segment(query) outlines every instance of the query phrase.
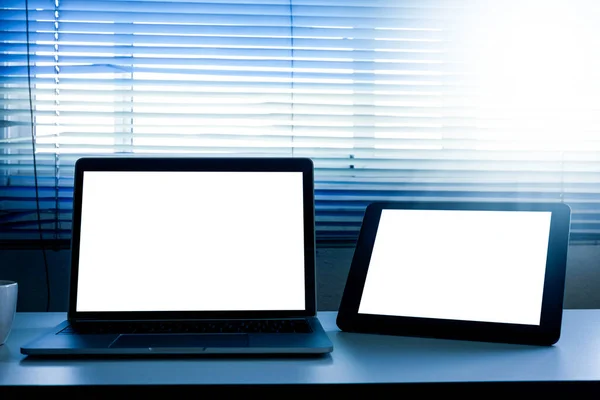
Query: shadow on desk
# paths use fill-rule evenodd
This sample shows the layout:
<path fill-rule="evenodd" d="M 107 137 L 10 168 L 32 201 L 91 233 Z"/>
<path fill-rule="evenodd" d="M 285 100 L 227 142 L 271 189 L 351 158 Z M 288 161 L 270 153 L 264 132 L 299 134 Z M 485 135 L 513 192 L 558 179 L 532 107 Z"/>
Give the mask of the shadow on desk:
<path fill-rule="evenodd" d="M 421 356 L 431 354 L 438 356 L 445 353 L 456 356 L 462 353 L 466 355 L 480 355 L 486 353 L 505 353 L 517 352 L 521 353 L 528 352 L 551 352 L 555 350 L 555 346 L 541 346 L 472 341 L 449 339 L 428 338 L 374 334 L 361 334 L 342 332 L 335 332 L 336 344 L 343 345 L 345 349 L 356 353 L 367 352 L 371 355 L 389 355 L 390 352 L 405 355 L 417 354 Z"/>
<path fill-rule="evenodd" d="M 359 335 L 351 333 L 337 332 L 335 336 L 335 343 L 348 364 L 357 365 L 369 360 L 372 366 L 375 362 L 379 371 L 379 378 L 385 379 L 388 374 L 390 379 L 396 379 L 400 376 L 403 380 L 417 382 L 425 379 L 433 381 L 478 381 L 489 378 L 509 381 L 518 380 L 539 379 L 543 376 L 537 372 L 542 370 L 550 376 L 560 377 L 561 373 L 563 353 L 559 347 L 551 346 L 538 346 L 442 339 L 366 334 Z"/>
<path fill-rule="evenodd" d="M 24 367 L 31 366 L 45 366 L 56 365 L 56 363 L 93 361 L 94 363 L 111 362 L 125 362 L 130 361 L 141 362 L 164 361 L 193 362 L 209 361 L 213 363 L 221 361 L 226 362 L 238 361 L 243 362 L 269 361 L 290 362 L 298 363 L 307 362 L 312 364 L 327 365 L 333 362 L 331 354 L 296 354 L 292 356 L 288 355 L 256 354 L 239 355 L 219 354 L 211 354 L 191 355 L 193 354 L 169 355 L 154 354 L 148 355 L 80 355 L 48 356 L 28 356 L 22 359 L 19 364 Z"/>

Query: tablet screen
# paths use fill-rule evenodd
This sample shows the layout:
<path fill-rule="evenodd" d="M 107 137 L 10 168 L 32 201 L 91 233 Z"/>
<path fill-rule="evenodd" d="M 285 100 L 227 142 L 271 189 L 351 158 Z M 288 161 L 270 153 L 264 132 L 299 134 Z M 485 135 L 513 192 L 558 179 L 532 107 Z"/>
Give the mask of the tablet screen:
<path fill-rule="evenodd" d="M 381 213 L 358 313 L 367 314 L 531 325 L 540 326 L 551 217 L 551 211 L 428 210 L 416 209 L 384 209 Z"/>

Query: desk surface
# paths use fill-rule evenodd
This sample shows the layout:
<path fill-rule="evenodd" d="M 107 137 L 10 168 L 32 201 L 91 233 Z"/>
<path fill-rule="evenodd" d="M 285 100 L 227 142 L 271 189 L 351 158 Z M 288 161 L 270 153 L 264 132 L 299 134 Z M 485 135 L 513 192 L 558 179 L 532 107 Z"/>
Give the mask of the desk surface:
<path fill-rule="evenodd" d="M 314 358 L 165 358 L 119 359 L 33 359 L 20 355 L 20 346 L 63 320 L 66 315 L 62 313 L 18 313 L 12 331 L 6 344 L 0 347 L 0 386 L 45 385 L 55 386 L 72 385 L 280 385 L 381 383 L 386 384 L 409 383 L 496 382 L 600 382 L 600 310 L 565 310 L 561 338 L 553 347 L 544 347 L 417 338 L 344 333 L 339 331 L 335 324 L 336 312 L 321 312 L 319 317 L 334 345 L 334 351 L 327 356 Z"/>

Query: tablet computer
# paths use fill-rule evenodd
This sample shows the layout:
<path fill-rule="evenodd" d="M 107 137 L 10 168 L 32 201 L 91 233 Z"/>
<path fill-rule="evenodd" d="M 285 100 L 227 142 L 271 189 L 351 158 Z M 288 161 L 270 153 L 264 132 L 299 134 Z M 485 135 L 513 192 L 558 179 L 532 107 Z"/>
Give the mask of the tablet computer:
<path fill-rule="evenodd" d="M 554 345 L 560 336 L 571 211 L 567 205 L 559 203 L 517 202 L 375 202 L 366 208 L 337 318 L 337 324 L 341 331 L 537 345 Z"/>

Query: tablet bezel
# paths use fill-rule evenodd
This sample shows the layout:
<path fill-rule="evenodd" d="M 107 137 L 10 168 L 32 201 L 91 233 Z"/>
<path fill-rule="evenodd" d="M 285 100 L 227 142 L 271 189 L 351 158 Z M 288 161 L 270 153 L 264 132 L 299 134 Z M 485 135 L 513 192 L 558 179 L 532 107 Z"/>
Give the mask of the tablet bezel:
<path fill-rule="evenodd" d="M 521 202 L 433 202 L 396 201 L 371 203 L 366 208 L 345 287 L 343 293 L 336 322 L 341 331 L 352 332 L 439 338 L 549 346 L 555 344 L 560 337 L 571 213 L 570 207 L 563 203 Z M 475 210 L 496 211 L 551 211 L 551 219 L 542 304 L 540 326 L 503 323 L 499 323 L 367 314 L 358 313 L 381 212 L 385 209 Z"/>

